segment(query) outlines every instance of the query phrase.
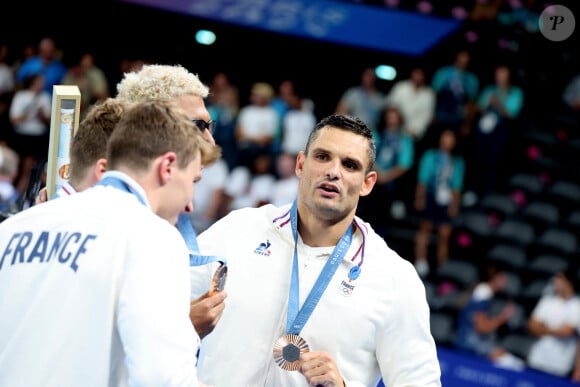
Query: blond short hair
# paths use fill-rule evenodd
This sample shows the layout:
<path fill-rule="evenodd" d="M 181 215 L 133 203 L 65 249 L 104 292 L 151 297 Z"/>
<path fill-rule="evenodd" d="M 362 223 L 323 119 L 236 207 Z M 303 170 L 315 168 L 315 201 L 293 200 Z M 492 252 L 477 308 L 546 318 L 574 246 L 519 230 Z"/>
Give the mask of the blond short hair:
<path fill-rule="evenodd" d="M 111 170 L 125 167 L 137 173 L 147 170 L 153 160 L 167 152 L 174 152 L 177 156 L 177 164 L 179 168 L 184 168 L 200 154 L 202 164 L 213 162 L 219 155 L 216 147 L 204 139 L 201 132 L 182 110 L 170 102 L 156 101 L 147 101 L 134 104 L 125 111 L 110 137 L 107 146 L 107 162 Z"/>
<path fill-rule="evenodd" d="M 117 85 L 117 98 L 130 102 L 155 101 L 171 101 L 183 95 L 192 95 L 205 98 L 209 95 L 209 87 L 203 84 L 197 75 L 190 72 L 180 65 L 145 64 L 139 71 L 125 73 L 123 78 Z"/>

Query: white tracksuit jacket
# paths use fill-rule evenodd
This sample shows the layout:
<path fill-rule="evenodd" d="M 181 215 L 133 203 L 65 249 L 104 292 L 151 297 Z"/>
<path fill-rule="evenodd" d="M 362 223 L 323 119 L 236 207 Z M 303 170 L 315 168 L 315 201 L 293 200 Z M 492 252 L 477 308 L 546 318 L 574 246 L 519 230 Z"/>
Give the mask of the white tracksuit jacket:
<path fill-rule="evenodd" d="M 390 249 L 382 238 L 373 231 L 368 224 L 357 218 L 360 228 L 355 233 L 349 250 L 300 334 L 308 343 L 311 351 L 324 350 L 333 357 L 348 386 L 376 386 L 381 377 L 387 387 L 440 386 L 440 369 L 434 340 L 430 332 L 429 311 L 424 287 L 412 264 Z M 225 311 L 215 330 L 202 341 L 198 371 L 201 380 L 216 387 L 255 386 L 290 387 L 307 386 L 306 379 L 299 371 L 285 371 L 273 361 L 273 344 L 285 331 L 294 246 L 288 205 L 281 207 L 267 205 L 260 208 L 246 208 L 232 212 L 198 236 L 199 247 L 204 253 L 226 257 L 229 268 L 225 289 L 228 294 Z M 333 248 L 311 248 L 298 243 L 300 306 L 304 302 Z M 207 292 L 216 265 L 190 267 L 192 279 L 192 298 Z M 351 267 L 360 262 L 364 250 L 364 259 L 358 279 L 349 282 L 348 274 Z"/>
<path fill-rule="evenodd" d="M 0 224 L 0 386 L 31 387 L 175 386 L 198 386 L 195 363 L 200 340 L 189 319 L 189 297 L 190 291 L 188 250 L 178 230 L 138 201 L 136 196 L 112 187 L 97 186 L 83 192 L 34 206 L 11 217 Z M 144 191 L 125 175 L 112 173 L 123 178 L 144 196 Z"/>

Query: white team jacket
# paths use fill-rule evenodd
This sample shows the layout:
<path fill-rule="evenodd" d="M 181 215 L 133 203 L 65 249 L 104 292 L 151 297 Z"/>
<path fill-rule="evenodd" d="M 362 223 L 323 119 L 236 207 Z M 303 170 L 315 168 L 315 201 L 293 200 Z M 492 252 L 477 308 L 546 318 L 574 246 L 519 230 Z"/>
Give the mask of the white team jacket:
<path fill-rule="evenodd" d="M 324 350 L 332 356 L 349 386 L 376 386 L 382 377 L 388 387 L 413 386 L 440 386 L 440 371 L 434 340 L 430 332 L 428 307 L 424 286 L 411 263 L 398 255 L 365 223 L 357 218 L 360 227 L 354 235 L 351 246 L 301 333 L 311 350 Z M 233 211 L 197 237 L 200 249 L 205 254 L 225 256 L 229 267 L 225 289 L 228 294 L 225 311 L 215 330 L 202 341 L 198 370 L 201 380 L 216 387 L 235 386 L 307 386 L 306 379 L 297 371 L 284 371 L 273 360 L 273 346 L 276 340 L 285 333 L 294 244 L 289 217 L 290 205 L 279 207 L 267 205 L 260 208 L 249 208 Z M 332 248 L 311 248 L 298 243 L 300 306 L 315 282 Z M 207 291 L 215 266 L 208 265 L 190 268 L 192 279 L 192 297 L 197 297 Z M 359 279 L 348 281 L 349 269 L 360 262 L 364 250 L 364 258 Z"/>
<path fill-rule="evenodd" d="M 199 339 L 189 319 L 189 264 L 187 247 L 177 229 L 155 214 L 132 195 L 111 187 L 98 186 L 77 194 L 51 200 L 23 211 L 0 223 L 0 386 L 84 387 L 121 386 L 198 386 L 195 363 Z"/>

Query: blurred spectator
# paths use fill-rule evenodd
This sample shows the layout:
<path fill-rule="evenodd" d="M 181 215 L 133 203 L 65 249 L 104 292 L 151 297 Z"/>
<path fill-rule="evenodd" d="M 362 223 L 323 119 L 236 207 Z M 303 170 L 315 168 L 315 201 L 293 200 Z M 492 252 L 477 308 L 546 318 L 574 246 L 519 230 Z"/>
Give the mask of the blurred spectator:
<path fill-rule="evenodd" d="M 244 166 L 238 166 L 233 169 L 224 188 L 224 215 L 233 210 L 247 207 L 258 207 L 271 201 L 272 190 L 276 181 L 276 176 L 271 173 L 272 169 L 272 155 L 268 152 L 264 151 L 255 156 L 252 168 Z"/>
<path fill-rule="evenodd" d="M 23 44 L 22 49 L 19 55 L 15 59 L 12 65 L 13 72 L 15 77 L 23 63 L 27 61 L 28 59 L 33 57 L 37 55 L 37 44 L 29 41 L 28 41 Z"/>
<path fill-rule="evenodd" d="M 310 99 L 305 97 L 296 89 L 296 85 L 294 81 L 290 79 L 283 79 L 278 86 L 278 92 L 272 100 L 271 105 L 275 108 L 279 115 L 280 121 L 279 131 L 276 136 L 277 141 L 283 141 L 284 135 L 284 119 L 288 111 L 292 109 L 296 109 L 296 102 L 298 98 L 301 102 L 300 105 L 300 109 L 314 114 L 314 102 Z"/>
<path fill-rule="evenodd" d="M 195 194 L 193 200 L 193 212 L 189 214 L 194 228 L 198 235 L 210 226 L 222 216 L 222 209 L 224 201 L 224 188 L 229 175 L 229 169 L 225 160 L 222 158 L 214 163 L 204 167 L 203 172 L 203 178 L 199 181 L 195 183 Z"/>
<path fill-rule="evenodd" d="M 576 123 L 576 131 L 580 124 L 580 73 L 568 81 L 565 87 L 562 97 L 568 109 L 572 114 L 572 118 Z M 580 133 L 576 133 L 577 136 Z"/>
<path fill-rule="evenodd" d="M 543 295 L 533 310 L 528 323 L 529 332 L 539 338 L 531 347 L 527 361 L 529 367 L 551 374 L 563 377 L 567 377 L 573 370 L 578 340 L 577 329 L 580 325 L 580 300 L 576 293 L 578 275 L 574 265 L 570 265 L 568 269 L 557 273 L 552 280 L 553 292 Z"/>
<path fill-rule="evenodd" d="M 109 95 L 117 95 L 117 85 L 125 78 L 125 74 L 140 71 L 145 64 L 153 64 L 153 63 L 141 58 L 136 58 L 125 56 L 120 59 L 117 64 L 115 72 L 106 74 L 109 80 L 109 88 L 110 86 Z"/>
<path fill-rule="evenodd" d="M 385 108 L 381 122 L 384 127 L 380 132 L 377 147 L 376 165 L 378 176 L 376 185 L 370 194 L 360 199 L 359 206 L 359 215 L 372 224 L 380 225 L 385 223 L 391 216 L 391 209 L 394 202 L 405 197 L 404 185 L 402 185 L 403 176 L 407 173 L 414 163 L 414 145 L 412 137 L 404 131 L 405 121 L 398 107 L 392 106 Z"/>
<path fill-rule="evenodd" d="M 416 144 L 416 148 L 419 154 L 422 153 L 423 148 L 422 144 L 425 137 L 426 133 L 434 118 L 435 106 L 436 102 L 434 90 L 430 86 L 426 84 L 426 78 L 424 70 L 420 67 L 416 67 L 411 70 L 410 79 L 402 80 L 394 84 L 387 97 L 388 104 L 396 106 L 400 109 L 405 123 L 404 130 L 411 135 Z"/>
<path fill-rule="evenodd" d="M 296 162 L 296 155 L 282 152 L 276 159 L 276 166 L 277 178 L 272 188 L 269 202 L 277 206 L 280 206 L 292 202 L 296 197 L 298 193 L 298 186 L 299 180 L 295 172 Z"/>
<path fill-rule="evenodd" d="M 415 266 L 419 275 L 424 277 L 429 273 L 428 250 L 430 237 L 433 227 L 437 227 L 437 241 L 436 258 L 439 266 L 447 261 L 449 252 L 449 241 L 452 231 L 452 221 L 459 212 L 460 204 L 460 197 L 463 186 L 465 168 L 463 156 L 453 154 L 456 143 L 456 136 L 453 130 L 448 129 L 441 133 L 438 148 L 428 150 L 421 156 L 418 173 L 418 178 L 415 195 L 415 208 L 420 214 L 421 219 L 415 238 Z"/>
<path fill-rule="evenodd" d="M 237 165 L 246 167 L 250 170 L 254 168 L 254 161 L 258 155 L 272 154 L 272 142 L 278 126 L 279 120 L 278 114 L 274 108 L 270 105 L 271 101 L 274 96 L 274 89 L 269 83 L 263 82 L 255 82 L 251 88 L 249 104 L 242 107 L 239 114 L 235 130 L 235 134 L 238 146 L 238 160 Z"/>
<path fill-rule="evenodd" d="M 52 99 L 53 86 L 61 82 L 68 69 L 62 61 L 61 54 L 57 48 L 55 41 L 49 37 L 45 37 L 40 42 L 38 48 L 38 54 L 25 59 L 18 69 L 16 75 L 16 79 L 19 84 L 23 83 L 27 78 L 33 75 L 40 74 L 44 75 L 44 89 Z"/>
<path fill-rule="evenodd" d="M 437 69 L 433 77 L 431 85 L 436 94 L 435 123 L 439 132 L 448 128 L 453 130 L 458 134 L 460 134 L 469 115 L 471 106 L 476 100 L 479 88 L 479 77 L 468 69 L 472 55 L 466 50 L 460 50 L 456 54 L 453 64 L 444 66 Z"/>
<path fill-rule="evenodd" d="M 497 191 L 497 181 L 504 177 L 499 168 L 502 163 L 505 150 L 515 129 L 515 121 L 518 117 L 523 105 L 523 92 L 520 87 L 512 85 L 510 78 L 511 72 L 506 65 L 498 65 L 495 70 L 494 75 L 495 83 L 485 87 L 478 98 L 477 107 L 479 113 L 475 133 L 475 154 L 473 179 L 475 184 L 475 194 L 482 196 L 489 192 Z"/>
<path fill-rule="evenodd" d="M 284 79 L 279 83 L 276 95 L 272 98 L 271 105 L 278 113 L 279 120 L 279 124 L 273 139 L 273 154 L 277 155 L 281 150 L 283 138 L 284 124 L 284 118 L 290 107 L 291 101 L 297 97 L 294 81 L 290 79 Z"/>
<path fill-rule="evenodd" d="M 233 169 L 236 165 L 237 159 L 237 143 L 234 133 L 240 108 L 239 91 L 237 86 L 233 85 L 228 75 L 224 72 L 218 72 L 214 76 L 209 86 L 210 90 L 207 101 L 207 108 L 210 114 L 212 120 L 216 122 L 216 127 L 214 133 L 214 138 L 217 144 L 222 147 L 222 157 L 226 162 L 229 170 Z"/>
<path fill-rule="evenodd" d="M 15 89 L 15 77 L 12 68 L 8 62 L 8 52 L 9 48 L 6 43 L 1 43 L 0 46 L 0 142 L 5 141 L 9 141 L 9 135 L 11 131 L 11 125 L 9 119 L 9 110 L 11 102 Z"/>
<path fill-rule="evenodd" d="M 47 159 L 49 138 L 49 127 L 51 116 L 51 96 L 44 88 L 45 81 L 42 74 L 28 76 L 23 82 L 23 88 L 15 93 L 9 112 L 11 122 L 15 132 L 14 147 L 21 159 L 21 167 L 16 186 L 21 195 L 25 192 L 29 182 L 31 172 L 38 164 Z"/>
<path fill-rule="evenodd" d="M 348 88 L 342 95 L 335 110 L 336 114 L 349 114 L 360 118 L 377 136 L 379 128 L 378 125 L 381 112 L 385 106 L 385 99 L 386 95 L 378 88 L 377 79 L 374 68 L 368 67 L 361 72 L 360 82 L 359 85 Z"/>
<path fill-rule="evenodd" d="M 316 117 L 311 108 L 311 101 L 303 98 L 297 95 L 294 95 L 288 98 L 288 106 L 283 118 L 282 145 L 281 150 L 282 152 L 291 154 L 296 156 L 300 151 L 304 150 L 307 141 L 311 131 L 314 127 L 316 123 Z"/>
<path fill-rule="evenodd" d="M 78 63 L 69 69 L 63 78 L 61 83 L 67 85 L 77 85 L 81 94 L 81 103 L 80 107 L 82 118 L 86 113 L 88 108 L 96 103 L 101 102 L 108 98 L 110 86 L 104 71 L 95 64 L 93 53 L 86 52 L 81 55 Z"/>
<path fill-rule="evenodd" d="M 506 272 L 500 267 L 489 265 L 484 270 L 480 280 L 471 293 L 467 302 L 459 311 L 457 333 L 455 337 L 455 347 L 475 355 L 483 357 L 491 361 L 498 367 L 520 370 L 525 369 L 525 361 L 508 352 L 498 344 L 497 331 L 514 315 L 515 307 L 513 303 L 507 303 L 497 315 L 492 315 L 490 311 L 492 302 L 497 294 L 506 288 L 508 279 Z"/>
<path fill-rule="evenodd" d="M 7 213 L 14 213 L 18 211 L 17 204 L 19 193 L 14 185 L 15 179 L 18 173 L 19 165 L 19 157 L 16 151 L 4 145 L 0 145 L 0 212 Z"/>

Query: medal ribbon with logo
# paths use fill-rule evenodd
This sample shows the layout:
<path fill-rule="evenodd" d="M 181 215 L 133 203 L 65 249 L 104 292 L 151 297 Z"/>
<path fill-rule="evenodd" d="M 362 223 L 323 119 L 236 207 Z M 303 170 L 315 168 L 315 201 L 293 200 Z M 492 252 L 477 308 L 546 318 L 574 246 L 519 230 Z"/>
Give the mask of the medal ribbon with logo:
<path fill-rule="evenodd" d="M 298 234 L 298 223 L 297 204 L 296 199 L 291 206 L 290 215 L 293 236 L 295 241 L 290 289 L 289 296 L 286 335 L 279 338 L 274 344 L 273 353 L 274 360 L 282 369 L 292 371 L 298 370 L 300 363 L 299 358 L 301 354 L 310 351 L 307 342 L 299 335 L 303 327 L 312 313 L 350 246 L 354 232 L 352 223 L 343 235 L 334 249 L 301 308 L 299 306 L 299 277 L 297 248 Z"/>

